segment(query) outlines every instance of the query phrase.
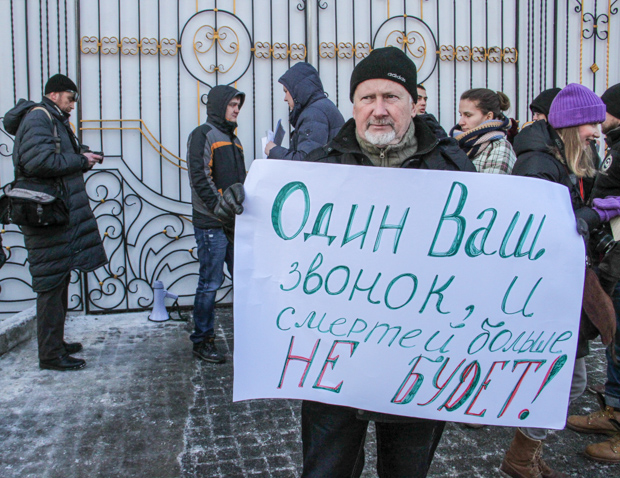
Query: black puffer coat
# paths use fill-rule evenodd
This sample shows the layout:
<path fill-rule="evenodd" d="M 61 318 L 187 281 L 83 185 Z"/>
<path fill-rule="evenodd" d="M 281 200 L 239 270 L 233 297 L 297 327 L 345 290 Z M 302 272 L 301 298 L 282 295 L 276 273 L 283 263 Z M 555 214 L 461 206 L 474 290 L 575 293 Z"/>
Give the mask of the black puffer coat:
<path fill-rule="evenodd" d="M 294 130 L 291 135 L 289 149 L 279 146 L 274 146 L 270 151 L 268 157 L 272 159 L 301 160 L 311 151 L 324 145 L 336 135 L 344 123 L 344 118 L 333 102 L 326 97 L 321 80 L 315 68 L 307 63 L 297 63 L 278 80 L 289 92 L 294 101 L 294 107 L 289 116 L 289 121 Z"/>
<path fill-rule="evenodd" d="M 601 223 L 598 213 L 586 205 L 593 183 L 592 179 L 585 178 L 583 182 L 585 198 L 582 198 L 578 181 L 574 175 L 570 173 L 567 166 L 559 161 L 552 152 L 557 151 L 564 155 L 564 144 L 555 130 L 545 121 L 537 121 L 525 128 L 516 136 L 513 147 L 518 158 L 511 173 L 514 175 L 539 178 L 562 184 L 569 189 L 573 209 L 576 217 L 583 219 L 591 231 Z"/>
<path fill-rule="evenodd" d="M 584 197 L 582 198 L 579 185 L 574 175 L 570 173 L 566 165 L 560 162 L 552 152 L 557 151 L 564 155 L 564 144 L 555 130 L 545 121 L 539 120 L 522 130 L 516 137 L 514 143 L 514 150 L 518 157 L 511 174 L 515 175 L 539 178 L 565 185 L 570 191 L 572 205 L 576 218 L 581 218 L 587 223 L 589 230 L 595 229 L 601 222 L 598 213 L 586 205 L 593 186 L 593 181 L 589 179 L 583 181 Z M 586 357 L 589 353 L 589 342 L 591 326 L 586 316 L 582 313 L 576 358 Z"/>
<path fill-rule="evenodd" d="M 52 123 L 49 116 L 42 110 L 27 111 L 37 105 L 29 101 L 22 100 L 4 116 L 5 131 L 15 135 L 13 158 L 16 178 L 53 187 L 60 180 L 64 188 L 67 202 L 70 212 L 70 224 L 66 226 L 50 227 L 22 227 L 33 282 L 32 287 L 35 292 L 43 292 L 56 288 L 73 269 L 85 272 L 92 271 L 106 264 L 107 260 L 95 218 L 91 209 L 85 188 L 83 173 L 89 169 L 87 158 L 80 153 L 80 147 L 69 125 L 69 118 L 49 99 L 43 98 L 42 104 L 53 118 L 61 144 L 59 155 L 55 151 L 56 147 Z"/>

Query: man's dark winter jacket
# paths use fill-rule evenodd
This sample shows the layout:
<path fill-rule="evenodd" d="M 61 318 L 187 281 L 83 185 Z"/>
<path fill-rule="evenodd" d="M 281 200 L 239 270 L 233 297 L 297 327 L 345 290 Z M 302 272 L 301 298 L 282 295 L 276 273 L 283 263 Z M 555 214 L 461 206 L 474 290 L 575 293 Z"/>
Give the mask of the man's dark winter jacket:
<path fill-rule="evenodd" d="M 281 146 L 276 146 L 271 149 L 268 157 L 274 159 L 303 160 L 305 156 L 313 150 L 324 145 L 335 136 L 344 124 L 344 118 L 332 101 L 327 98 L 317 71 L 309 63 L 297 63 L 278 80 L 289 92 L 294 101 L 294 107 L 289 116 L 289 123 L 295 128 L 291 134 L 289 150 Z"/>
<path fill-rule="evenodd" d="M 602 198 L 608 196 L 620 196 L 620 127 L 607 133 L 606 140 L 609 150 L 608 154 L 601 166 L 601 171 L 597 176 L 592 194 L 592 198 Z"/>
<path fill-rule="evenodd" d="M 246 173 L 243 150 L 240 142 L 234 132 L 238 124 L 225 120 L 228 103 L 237 96 L 241 97 L 240 108 L 246 95 L 229 86 L 221 85 L 213 88 L 209 93 L 207 103 L 207 122 L 195 129 L 189 136 L 187 158 L 192 195 L 193 217 L 193 225 L 201 229 L 222 228 L 221 222 L 213 215 L 213 211 L 219 200 L 223 191 L 233 184 L 245 182 Z"/>
<path fill-rule="evenodd" d="M 23 178 L 24 184 L 39 184 L 53 190 L 59 179 L 64 188 L 70 212 L 70 224 L 66 226 L 50 227 L 22 227 L 33 281 L 32 287 L 35 292 L 44 292 L 58 287 L 73 269 L 85 272 L 92 271 L 106 264 L 107 260 L 95 218 L 91 209 L 85 187 L 83 173 L 89 169 L 87 158 L 80 153 L 80 147 L 70 127 L 69 116 L 63 112 L 49 98 L 43 98 L 42 104 L 51 115 L 61 141 L 60 154 L 55 153 L 56 147 L 52 123 L 46 112 L 38 109 L 28 112 L 37 104 L 23 99 L 4 116 L 5 131 L 16 135 L 13 154 L 16 178 Z"/>
<path fill-rule="evenodd" d="M 592 186 L 592 179 L 583 179 L 585 198 L 581 197 L 579 184 L 574 175 L 570 173 L 566 164 L 559 161 L 552 151 L 558 151 L 563 157 L 564 153 L 563 142 L 555 130 L 545 121 L 537 121 L 521 131 L 515 138 L 514 147 L 517 159 L 512 172 L 513 175 L 532 177 L 543 179 L 565 185 L 569 190 L 573 208 L 576 217 L 584 220 L 591 231 L 600 224 L 600 217 L 594 210 L 586 206 Z"/>
<path fill-rule="evenodd" d="M 434 132 L 424 119 L 416 116 L 413 120 L 415 128 L 415 135 L 418 141 L 418 147 L 417 152 L 403 163 L 402 167 L 407 168 L 477 172 L 472 162 L 459 147 L 453 137 L 438 138 Z M 329 163 L 350 164 L 368 166 L 372 166 L 372 162 L 363 153 L 356 139 L 356 127 L 354 119 L 349 119 L 338 135 L 324 147 L 316 150 L 305 159 L 309 161 L 316 161 Z"/>

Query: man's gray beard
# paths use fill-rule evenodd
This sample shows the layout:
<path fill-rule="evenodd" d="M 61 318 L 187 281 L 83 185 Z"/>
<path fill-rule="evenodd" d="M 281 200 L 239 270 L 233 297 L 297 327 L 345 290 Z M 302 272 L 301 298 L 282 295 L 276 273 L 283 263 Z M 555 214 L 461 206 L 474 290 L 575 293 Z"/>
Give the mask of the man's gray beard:
<path fill-rule="evenodd" d="M 382 133 L 372 133 L 367 130 L 365 134 L 365 138 L 367 142 L 373 145 L 378 146 L 385 146 L 391 143 L 395 139 L 396 135 L 395 131 L 392 128 L 390 131 Z"/>

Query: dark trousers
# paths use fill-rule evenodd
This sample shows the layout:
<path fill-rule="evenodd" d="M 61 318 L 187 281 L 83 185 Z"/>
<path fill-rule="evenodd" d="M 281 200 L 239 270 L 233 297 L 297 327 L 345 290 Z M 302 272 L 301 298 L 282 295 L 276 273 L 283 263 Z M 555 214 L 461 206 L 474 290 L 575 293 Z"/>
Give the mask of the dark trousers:
<path fill-rule="evenodd" d="M 40 360 L 50 360 L 61 356 L 66 353 L 63 342 L 65 321 L 68 308 L 68 291 L 70 280 L 70 274 L 58 287 L 51 290 L 37 293 L 37 298 L 36 302 L 37 310 L 37 330 L 39 357 Z"/>
<path fill-rule="evenodd" d="M 308 401 L 303 401 L 302 409 L 303 478 L 356 478 L 361 475 L 364 465 L 364 446 L 368 421 L 357 419 L 357 410 L 351 408 Z M 445 422 L 430 420 L 420 420 L 413 422 L 375 422 L 377 447 L 377 470 L 379 478 L 421 478 L 426 477 L 436 449 L 444 429 Z"/>

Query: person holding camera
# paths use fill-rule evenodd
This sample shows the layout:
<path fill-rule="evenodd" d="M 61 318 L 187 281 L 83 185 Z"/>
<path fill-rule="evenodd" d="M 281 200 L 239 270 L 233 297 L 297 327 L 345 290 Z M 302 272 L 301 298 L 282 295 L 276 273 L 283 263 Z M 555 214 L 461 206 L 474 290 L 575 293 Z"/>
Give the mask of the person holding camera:
<path fill-rule="evenodd" d="M 558 93 L 551 105 L 547 122 L 538 120 L 520 132 L 515 139 L 514 148 L 518 158 L 511 174 L 548 180 L 565 186 L 569 192 L 579 231 L 585 235 L 610 218 L 620 215 L 620 207 L 613 208 L 602 205 L 587 206 L 596 170 L 592 157 L 591 143 L 599 138 L 599 125 L 606 119 L 606 107 L 599 97 L 585 86 L 573 83 L 568 85 Z M 547 434 L 547 429 L 518 428 L 501 465 L 501 470 L 513 477 L 562 477 L 567 475 L 550 468 L 542 458 L 542 446 Z M 589 318 L 609 341 L 608 328 L 602 326 L 613 320 L 613 310 L 610 299 L 602 290 L 595 275 L 590 271 L 586 271 L 586 283 L 584 289 L 584 308 Z M 586 386 L 585 356 L 589 353 L 587 339 L 582 332 L 584 315 L 582 315 L 577 352 L 569 399 L 574 400 L 582 394 Z M 606 198 L 609 205 L 620 198 Z"/>
<path fill-rule="evenodd" d="M 89 151 L 79 143 L 70 126 L 69 117 L 79 97 L 77 85 L 65 75 L 56 74 L 47 81 L 41 103 L 37 104 L 23 99 L 4 116 L 5 131 L 15 135 L 13 155 L 16 184 L 23 188 L 47 192 L 58 196 L 57 200 L 65 203 L 68 216 L 66 223 L 53 225 L 22 225 L 32 280 L 32 288 L 36 293 L 38 351 L 40 368 L 60 371 L 77 370 L 85 367 L 85 360 L 71 356 L 83 349 L 80 343 L 69 343 L 64 341 L 64 327 L 68 304 L 68 290 L 71 271 L 89 272 L 106 265 L 107 258 L 86 191 L 83 174 L 102 161 L 102 156 Z"/>
<path fill-rule="evenodd" d="M 606 349 L 607 367 L 607 379 L 601 405 L 601 409 L 584 416 L 573 415 L 568 417 L 567 427 L 581 433 L 611 434 L 610 438 L 601 442 L 588 445 L 584 453 L 591 459 L 608 463 L 620 463 L 620 428 L 614 426 L 613 419 L 620 423 L 620 364 L 614 358 L 620 356 L 620 335 L 618 331 L 620 324 L 620 251 L 616 237 L 612 236 L 609 223 L 606 223 L 593 234 L 591 242 L 600 256 L 598 267 L 601 285 L 612 296 L 616 317 L 616 333 L 614 343 Z M 608 152 L 601 166 L 601 171 L 596 180 L 592 194 L 596 202 L 608 202 L 610 207 L 618 206 L 618 202 L 604 198 L 620 196 L 620 84 L 616 84 L 605 91 L 601 98 L 606 106 L 606 118 L 601 128 L 606 137 Z"/>

